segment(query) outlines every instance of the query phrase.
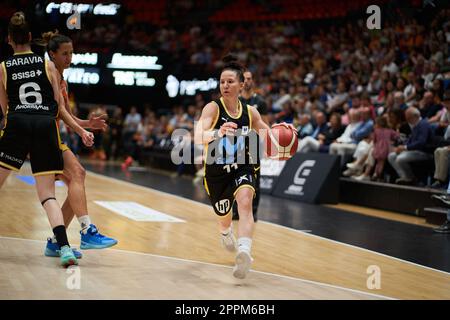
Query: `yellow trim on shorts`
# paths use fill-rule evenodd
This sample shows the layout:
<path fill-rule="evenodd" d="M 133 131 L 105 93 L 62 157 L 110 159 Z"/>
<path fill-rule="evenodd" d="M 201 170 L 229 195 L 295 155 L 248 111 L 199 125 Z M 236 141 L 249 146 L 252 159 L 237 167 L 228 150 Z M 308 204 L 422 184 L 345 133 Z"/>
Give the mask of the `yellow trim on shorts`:
<path fill-rule="evenodd" d="M 256 171 L 260 170 L 260 167 L 256 167 L 258 168 L 254 168 L 255 173 Z"/>
<path fill-rule="evenodd" d="M 65 152 L 69 150 L 71 150 L 65 143 L 61 143 L 59 146 L 59 147 L 61 151 L 61 152 Z"/>
<path fill-rule="evenodd" d="M 229 211 L 224 215 L 220 215 L 216 214 L 216 215 L 219 219 L 223 219 L 228 217 L 230 214 L 231 212 L 232 214 L 232 209 L 234 205 L 234 201 L 235 203 L 234 199 L 233 202 Z"/>
<path fill-rule="evenodd" d="M 3 71 L 3 82 L 5 90 L 6 92 L 7 88 L 7 71 L 6 66 L 4 60 L 1 64 Z"/>
<path fill-rule="evenodd" d="M 235 197 L 237 192 L 242 188 L 249 188 L 253 190 L 255 196 L 256 193 L 255 188 L 253 186 L 246 184 L 244 185 L 242 185 L 237 188 L 233 194 L 234 198 Z"/>
<path fill-rule="evenodd" d="M 204 177 L 204 186 L 209 197 L 210 194 L 207 182 L 206 177 Z"/>
<path fill-rule="evenodd" d="M 12 170 L 18 172 L 21 170 L 10 165 L 0 161 L 0 166 L 6 167 L 4 168 L 7 169 Z"/>
<path fill-rule="evenodd" d="M 48 60 L 46 59 L 44 59 L 45 71 L 46 74 L 48 79 L 50 82 L 51 84 L 52 82 L 48 69 Z"/>
<path fill-rule="evenodd" d="M 34 176 L 38 176 L 49 175 L 55 174 L 53 175 L 63 174 L 63 170 L 56 170 L 54 171 L 47 171 L 35 173 L 31 174 Z"/>
<path fill-rule="evenodd" d="M 62 142 L 60 135 L 59 127 L 58 122 L 59 121 L 55 120 L 55 124 L 57 132 L 58 143 L 59 149 L 63 152 L 70 150 L 70 149 L 66 144 Z"/>

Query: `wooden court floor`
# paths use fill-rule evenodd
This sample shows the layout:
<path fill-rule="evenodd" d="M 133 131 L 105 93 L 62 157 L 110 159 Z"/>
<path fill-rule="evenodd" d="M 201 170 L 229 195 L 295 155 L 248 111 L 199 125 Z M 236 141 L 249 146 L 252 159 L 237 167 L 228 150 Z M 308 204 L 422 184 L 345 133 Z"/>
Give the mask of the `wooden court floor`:
<path fill-rule="evenodd" d="M 450 299 L 450 274 L 316 236 L 261 221 L 257 223 L 253 248 L 254 265 L 248 277 L 240 282 L 230 275 L 235 257 L 221 247 L 214 214 L 209 206 L 172 195 L 88 172 L 86 181 L 88 206 L 92 220 L 102 233 L 115 237 L 120 243 L 112 249 L 84 251 L 79 268 L 66 270 L 59 267 L 57 259 L 44 257 L 45 240 L 50 234 L 50 227 L 45 214 L 37 199 L 35 187 L 22 181 L 13 173 L 8 179 L 0 193 L 0 299 L 387 299 Z M 131 201 L 185 221 L 183 222 L 145 222 L 135 221 L 100 206 L 93 201 Z M 79 224 L 75 219 L 69 229 L 69 239 L 72 246 L 79 247 Z M 57 187 L 57 197 L 60 204 L 65 200 L 66 187 Z M 379 270 L 377 281 L 379 288 L 368 286 L 373 278 L 373 269 Z M 27 165 L 18 175 L 25 176 L 31 174 Z"/>

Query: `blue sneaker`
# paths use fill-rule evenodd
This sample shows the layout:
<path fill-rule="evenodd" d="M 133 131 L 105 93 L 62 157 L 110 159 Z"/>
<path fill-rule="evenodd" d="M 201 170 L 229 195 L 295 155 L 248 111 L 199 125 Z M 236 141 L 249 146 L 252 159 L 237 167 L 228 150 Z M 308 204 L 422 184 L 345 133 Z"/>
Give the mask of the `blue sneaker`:
<path fill-rule="evenodd" d="M 80 247 L 82 250 L 93 249 L 102 249 L 110 247 L 115 245 L 118 243 L 117 240 L 107 237 L 99 233 L 95 225 L 91 224 L 85 234 L 80 230 L 81 238 L 81 243 Z"/>
<path fill-rule="evenodd" d="M 60 254 L 60 262 L 62 266 L 66 268 L 73 265 L 78 265 L 78 262 L 71 249 L 68 245 L 61 247 Z"/>
<path fill-rule="evenodd" d="M 52 238 L 48 238 L 47 240 L 47 244 L 45 250 L 44 255 L 48 257 L 60 257 L 60 249 L 57 243 L 52 241 Z M 82 257 L 82 253 L 74 248 L 72 248 L 73 253 L 74 255 L 77 259 L 81 259 Z"/>

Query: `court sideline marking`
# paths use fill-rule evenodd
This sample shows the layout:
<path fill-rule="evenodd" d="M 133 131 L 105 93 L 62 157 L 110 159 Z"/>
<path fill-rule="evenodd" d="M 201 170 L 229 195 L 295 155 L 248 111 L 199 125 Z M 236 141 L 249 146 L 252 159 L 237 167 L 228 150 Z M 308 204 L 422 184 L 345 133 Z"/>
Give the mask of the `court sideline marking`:
<path fill-rule="evenodd" d="M 267 272 L 250 269 L 250 273 L 257 273 L 275 277 L 283 278 L 289 280 L 294 280 L 305 283 L 337 289 L 359 294 L 367 295 L 379 298 L 391 300 L 398 300 L 398 299 L 382 295 L 372 293 L 339 286 L 298 278 L 283 275 Z M 160 255 L 148 253 L 139 252 L 128 250 L 108 248 L 103 250 L 107 250 L 116 251 L 122 253 L 150 256 L 159 258 L 191 263 L 195 264 L 199 264 L 230 269 L 234 268 L 231 266 L 224 265 L 200 261 L 174 257 Z M 47 241 L 32 239 L 18 238 L 12 237 L 0 236 L 0 239 L 11 240 L 19 240 L 24 241 L 35 242 L 40 243 L 44 245 Z"/>
<path fill-rule="evenodd" d="M 450 276 L 450 273 L 445 271 L 422 265 L 409 261 L 399 258 L 391 256 L 368 249 L 349 244 L 335 240 L 316 235 L 289 227 L 262 220 L 259 220 L 258 223 L 263 223 L 278 227 L 300 233 L 304 235 L 321 239 L 334 243 L 357 249 L 374 254 L 412 265 L 418 267 L 437 272 Z M 149 190 L 157 193 L 163 195 L 170 196 L 175 198 L 184 200 L 200 205 L 205 206 L 212 210 L 211 206 L 197 201 L 155 189 L 148 187 L 143 186 L 116 178 L 111 177 L 99 174 L 91 171 L 86 171 L 92 175 L 103 179 L 122 183 L 126 185 L 130 185 L 144 190 Z"/>

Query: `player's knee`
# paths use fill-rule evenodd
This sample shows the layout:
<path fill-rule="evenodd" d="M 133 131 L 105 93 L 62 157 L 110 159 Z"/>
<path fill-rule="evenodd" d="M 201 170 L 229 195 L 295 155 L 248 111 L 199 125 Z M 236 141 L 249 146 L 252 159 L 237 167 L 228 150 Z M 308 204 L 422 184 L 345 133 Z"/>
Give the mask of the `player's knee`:
<path fill-rule="evenodd" d="M 244 212 L 251 214 L 252 206 L 252 198 L 250 197 L 241 197 L 238 202 L 238 207 L 239 213 Z"/>
<path fill-rule="evenodd" d="M 84 181 L 85 179 L 86 174 L 86 170 L 80 165 L 79 165 L 75 167 L 72 173 L 72 179 L 74 179 L 78 181 Z"/>

